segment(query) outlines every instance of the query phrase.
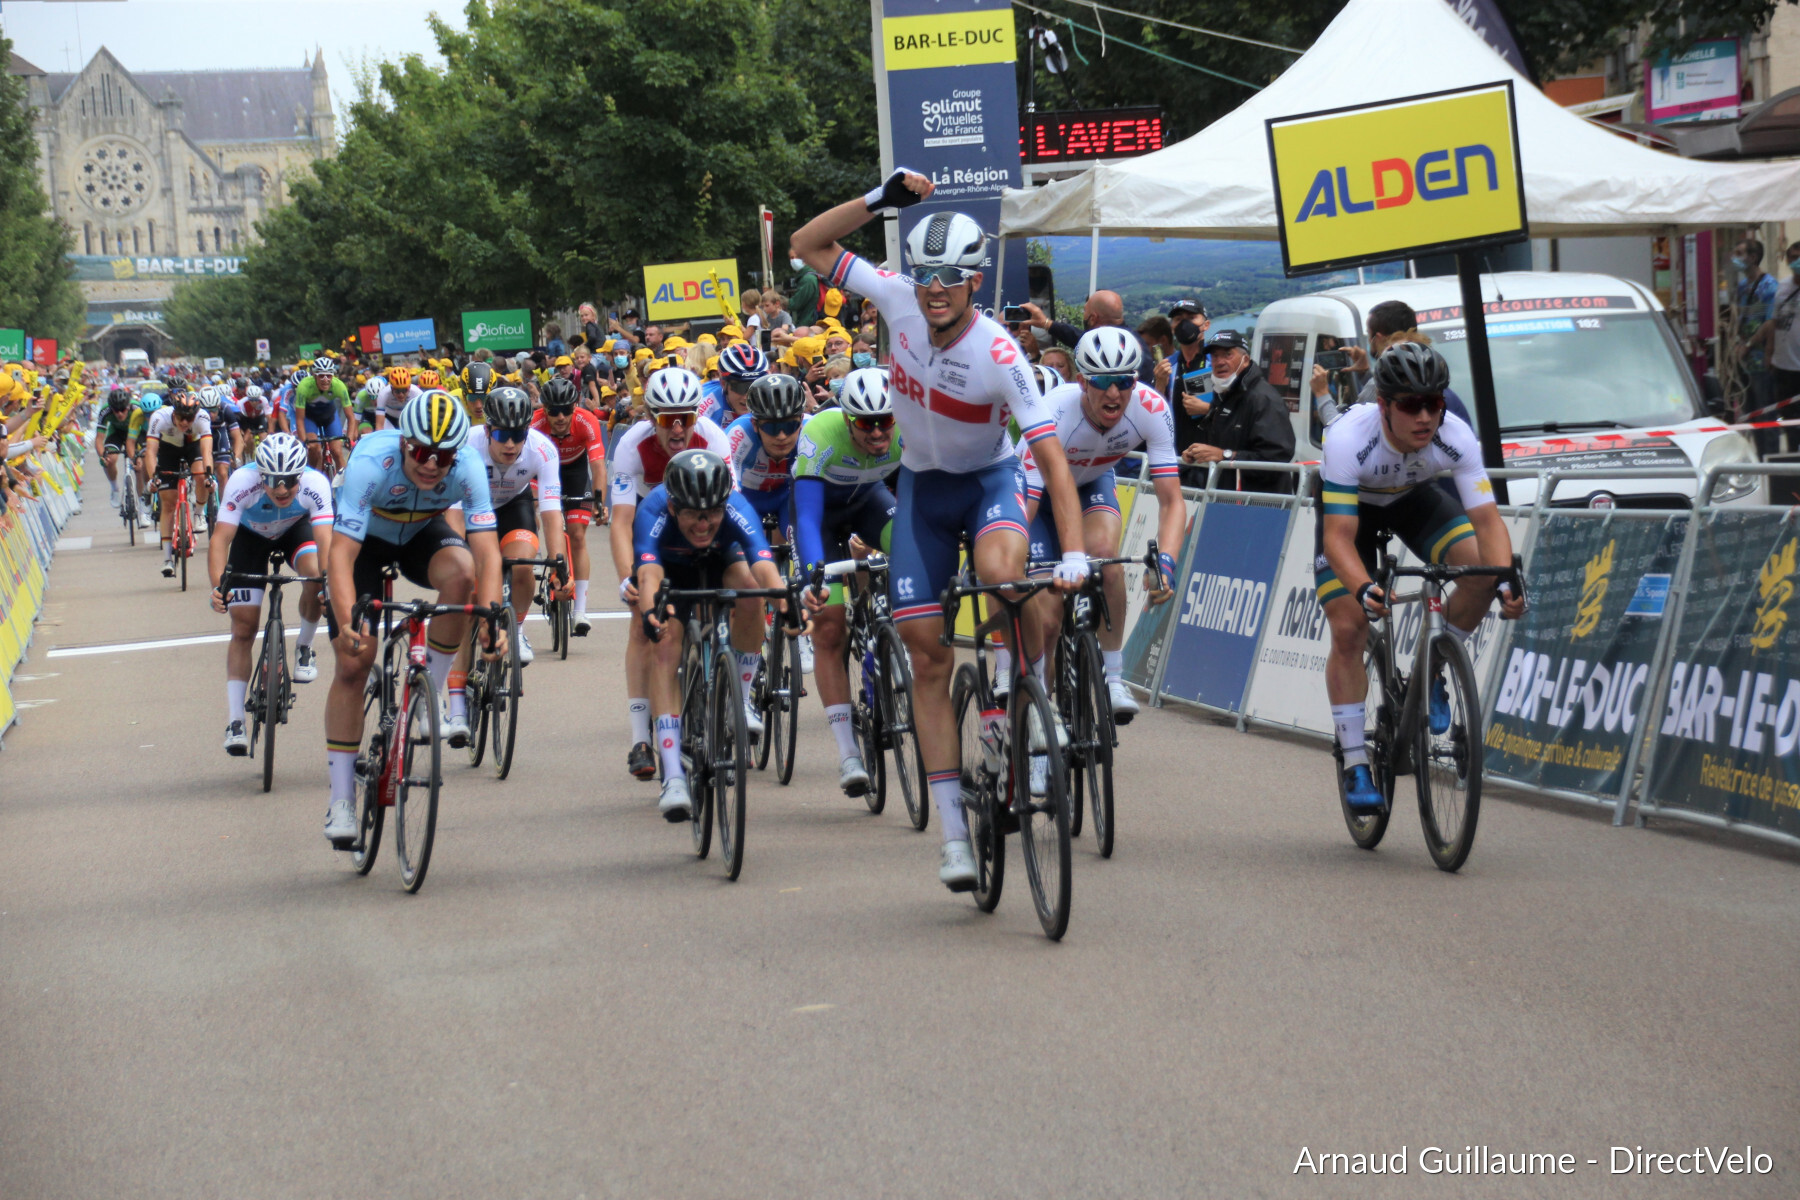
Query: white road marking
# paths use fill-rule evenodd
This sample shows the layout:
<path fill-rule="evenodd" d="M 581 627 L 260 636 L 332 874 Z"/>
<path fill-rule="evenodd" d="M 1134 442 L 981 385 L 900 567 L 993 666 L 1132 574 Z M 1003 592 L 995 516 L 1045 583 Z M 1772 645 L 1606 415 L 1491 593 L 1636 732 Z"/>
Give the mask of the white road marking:
<path fill-rule="evenodd" d="M 58 552 L 86 550 L 91 548 L 93 540 L 92 536 L 82 536 L 78 537 L 67 536 L 59 538 L 54 549 Z"/>
<path fill-rule="evenodd" d="M 46 659 L 144 651 L 208 644 L 223 644 L 230 640 L 230 634 L 213 634 L 144 641 L 113 643 L 85 646 L 53 647 L 46 652 Z M 621 611 L 589 613 L 590 620 L 625 619 L 631 614 Z M 542 614 L 534 613 L 526 617 L 527 622 L 544 620 Z M 289 637 L 297 636 L 298 629 L 290 626 L 286 631 Z"/>

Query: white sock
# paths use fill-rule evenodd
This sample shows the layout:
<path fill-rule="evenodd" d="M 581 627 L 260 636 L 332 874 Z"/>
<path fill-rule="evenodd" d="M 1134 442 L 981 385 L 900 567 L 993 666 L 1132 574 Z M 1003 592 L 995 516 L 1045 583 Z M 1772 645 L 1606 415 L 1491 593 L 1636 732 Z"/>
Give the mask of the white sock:
<path fill-rule="evenodd" d="M 427 667 L 435 688 L 441 693 L 445 688 L 447 679 L 455 658 L 455 651 L 441 651 L 427 644 Z"/>
<path fill-rule="evenodd" d="M 646 698 L 632 698 L 627 702 L 632 729 L 633 744 L 643 743 L 647 744 L 652 741 L 651 730 L 650 701 Z"/>
<path fill-rule="evenodd" d="M 994 652 L 994 678 L 997 680 L 1010 678 L 1012 665 L 1012 656 L 1010 650 L 1005 647 L 997 647 Z"/>
<path fill-rule="evenodd" d="M 573 612 L 578 619 L 585 619 L 587 614 L 587 596 L 589 585 L 589 580 L 577 580 L 574 584 Z"/>
<path fill-rule="evenodd" d="M 665 779 L 680 779 L 685 777 L 680 753 L 681 737 L 681 718 L 674 715 L 663 715 L 656 718 L 657 739 Z"/>
<path fill-rule="evenodd" d="M 750 703 L 750 690 L 753 684 L 757 669 L 763 659 L 760 651 L 747 653 L 739 652 L 737 657 L 746 703 Z"/>
<path fill-rule="evenodd" d="M 1049 685 L 1048 674 L 1048 653 L 1040 655 L 1034 659 L 1030 660 L 1030 670 L 1048 690 Z"/>
<path fill-rule="evenodd" d="M 1122 677 L 1122 650 L 1102 650 L 1104 674 L 1109 683 L 1119 681 Z"/>
<path fill-rule="evenodd" d="M 227 680 L 228 721 L 241 722 L 245 719 L 245 700 L 247 689 L 247 680 Z"/>
<path fill-rule="evenodd" d="M 297 647 L 310 648 L 312 644 L 320 623 L 316 620 L 309 620 L 302 617 L 298 628 Z"/>
<path fill-rule="evenodd" d="M 447 691 L 447 707 L 449 716 L 453 719 L 466 719 L 467 712 L 466 703 L 466 687 L 450 687 Z"/>
<path fill-rule="evenodd" d="M 1473 630 L 1464 630 L 1446 621 L 1446 627 L 1451 634 L 1457 639 L 1460 644 L 1466 647 L 1474 632 Z"/>
<path fill-rule="evenodd" d="M 932 774 L 928 777 L 931 796 L 940 818 L 944 841 L 968 840 L 970 835 L 962 809 L 960 795 L 960 772 L 952 771 Z"/>
<path fill-rule="evenodd" d="M 1363 702 L 1331 706 L 1334 728 L 1344 756 L 1344 766 L 1348 768 L 1358 765 L 1366 765 L 1365 738 L 1366 707 Z"/>
<path fill-rule="evenodd" d="M 830 730 L 836 739 L 840 761 L 859 753 L 852 725 L 852 706 L 847 704 L 825 706 L 825 712 Z"/>
<path fill-rule="evenodd" d="M 353 800 L 355 793 L 355 766 L 357 751 L 328 750 L 328 764 L 331 782 L 332 800 Z"/>

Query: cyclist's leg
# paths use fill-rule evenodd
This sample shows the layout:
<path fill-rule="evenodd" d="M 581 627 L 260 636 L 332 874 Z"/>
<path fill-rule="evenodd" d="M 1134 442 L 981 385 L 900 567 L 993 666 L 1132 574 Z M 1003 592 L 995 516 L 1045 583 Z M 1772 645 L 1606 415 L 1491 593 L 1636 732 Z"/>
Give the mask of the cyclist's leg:
<path fill-rule="evenodd" d="M 587 622 L 587 595 L 592 572 L 587 543 L 587 531 L 593 519 L 594 500 L 589 460 L 580 457 L 577 462 L 564 465 L 560 471 L 562 483 L 564 520 L 571 578 L 574 586 L 573 617 L 576 624 L 585 626 Z"/>
<path fill-rule="evenodd" d="M 325 734 L 333 806 L 354 801 L 355 763 L 363 733 L 364 689 L 378 649 L 371 621 L 360 630 L 360 648 L 352 653 L 344 639 L 348 630 L 340 629 L 334 648 L 334 674 L 326 699 Z M 401 547 L 378 539 L 371 539 L 361 544 L 354 562 L 352 585 L 357 597 L 382 595 L 381 568 L 398 557 Z"/>
<path fill-rule="evenodd" d="M 496 512 L 496 526 L 502 558 L 530 559 L 538 557 L 539 543 L 537 526 L 535 494 L 528 489 L 498 508 Z M 515 614 L 522 622 L 529 610 L 535 588 L 533 568 L 526 566 L 511 567 L 512 602 Z"/>
<path fill-rule="evenodd" d="M 231 627 L 226 660 L 228 724 L 241 724 L 245 719 L 245 697 L 251 672 L 253 647 L 259 624 L 264 590 L 259 588 L 234 588 L 227 594 L 226 601 Z M 260 575 L 267 571 L 271 546 L 268 540 L 249 530 L 240 527 L 233 537 L 226 570 Z"/>
<path fill-rule="evenodd" d="M 434 589 L 439 604 L 458 605 L 470 603 L 474 596 L 476 582 L 473 555 L 465 539 L 439 514 L 409 543 L 399 561 L 403 575 L 414 583 Z M 442 692 L 446 687 L 452 663 L 467 630 L 469 618 L 461 613 L 435 617 L 431 620 L 427 635 L 427 664 L 435 687 Z"/>
<path fill-rule="evenodd" d="M 1318 504 L 1315 528 L 1315 588 L 1332 637 L 1326 665 L 1326 687 L 1335 731 L 1347 771 L 1367 763 L 1365 749 L 1367 670 L 1364 660 L 1368 637 L 1368 620 L 1357 598 L 1349 592 L 1329 565 L 1323 550 L 1323 504 Z M 1375 538 L 1388 525 L 1386 513 L 1379 507 L 1359 504 L 1356 546 L 1363 563 L 1372 574 L 1375 568 Z"/>
<path fill-rule="evenodd" d="M 164 549 L 165 560 L 173 558 L 172 536 L 174 517 L 174 491 L 177 487 L 179 474 L 188 468 L 181 448 L 157 441 L 152 463 L 157 492 L 162 493 L 159 514 L 159 540 Z"/>
<path fill-rule="evenodd" d="M 1459 498 L 1433 484 L 1415 488 L 1388 508 L 1389 521 L 1396 535 L 1420 560 L 1440 565 L 1479 565 L 1481 557 L 1475 531 Z M 1491 604 L 1498 581 L 1492 577 L 1473 577 L 1458 581 L 1445 607 L 1446 626 L 1464 642 L 1479 624 Z"/>

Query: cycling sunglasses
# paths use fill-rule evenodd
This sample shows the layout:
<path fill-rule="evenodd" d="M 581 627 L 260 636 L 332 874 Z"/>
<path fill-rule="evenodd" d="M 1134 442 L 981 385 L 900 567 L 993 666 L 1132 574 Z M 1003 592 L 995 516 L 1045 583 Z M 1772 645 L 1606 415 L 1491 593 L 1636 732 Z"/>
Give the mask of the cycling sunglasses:
<path fill-rule="evenodd" d="M 525 441 L 529 433 L 529 428 L 512 429 L 495 427 L 490 425 L 488 429 L 489 437 L 494 441 L 511 444 Z"/>
<path fill-rule="evenodd" d="M 945 288 L 958 286 L 968 281 L 976 274 L 978 270 L 951 265 L 933 267 L 915 266 L 908 268 L 909 277 L 916 288 L 928 288 L 935 282 L 941 283 Z"/>
<path fill-rule="evenodd" d="M 886 432 L 891 430 L 894 424 L 894 417 L 889 414 L 873 416 L 858 416 L 853 419 L 856 426 L 866 432 Z"/>
<path fill-rule="evenodd" d="M 406 445 L 407 452 L 416 463 L 422 466 L 435 465 L 448 471 L 457 459 L 458 449 L 426 446 L 409 441 Z"/>
<path fill-rule="evenodd" d="M 802 421 L 797 419 L 780 421 L 756 421 L 757 428 L 763 435 L 781 437 L 788 436 L 798 433 L 802 425 Z"/>
<path fill-rule="evenodd" d="M 1115 389 L 1129 389 L 1137 380 L 1137 376 L 1130 374 L 1108 374 L 1087 376 L 1087 383 L 1098 390 L 1107 391 Z"/>
<path fill-rule="evenodd" d="M 699 415 L 694 410 L 680 411 L 658 412 L 654 417 L 655 422 L 658 427 L 667 429 L 686 428 L 696 423 Z"/>
<path fill-rule="evenodd" d="M 1446 404 L 1444 397 L 1440 392 L 1433 394 L 1421 394 L 1390 398 L 1390 404 L 1398 411 L 1409 416 L 1418 416 L 1422 411 L 1434 416 L 1440 414 L 1445 410 Z"/>
<path fill-rule="evenodd" d="M 297 487 L 299 482 L 299 475 L 265 475 L 261 477 L 263 485 L 269 489 L 287 489 Z"/>
<path fill-rule="evenodd" d="M 576 407 L 575 403 L 564 406 L 546 404 L 543 409 L 549 417 L 568 417 L 572 415 Z"/>

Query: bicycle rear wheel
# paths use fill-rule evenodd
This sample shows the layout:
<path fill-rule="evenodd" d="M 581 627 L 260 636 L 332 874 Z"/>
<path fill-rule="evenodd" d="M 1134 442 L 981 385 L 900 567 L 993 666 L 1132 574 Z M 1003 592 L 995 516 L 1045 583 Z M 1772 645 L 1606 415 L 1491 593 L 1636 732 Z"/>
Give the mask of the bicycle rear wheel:
<path fill-rule="evenodd" d="M 1074 723 L 1070 730 L 1070 777 L 1074 784 L 1070 800 L 1072 837 L 1076 832 L 1084 798 L 1091 805 L 1096 848 L 1101 857 L 1110 858 L 1114 848 L 1113 721 L 1103 660 L 1097 639 L 1090 631 L 1074 640 L 1075 664 Z"/>
<path fill-rule="evenodd" d="M 925 769 L 914 722 L 914 684 L 904 643 L 897 629 L 889 623 L 879 627 L 877 650 L 879 710 L 883 741 L 892 754 L 894 781 L 900 792 L 913 828 L 922 832 L 928 825 L 931 803 L 927 793 Z"/>
<path fill-rule="evenodd" d="M 127 471 L 122 484 L 122 496 L 120 512 L 128 532 L 128 545 L 136 546 L 137 509 L 135 477 Z"/>
<path fill-rule="evenodd" d="M 433 846 L 441 780 L 438 703 L 430 675 L 424 668 L 410 668 L 407 685 L 408 699 L 405 709 L 398 714 L 389 752 L 400 755 L 394 800 L 396 853 L 399 857 L 402 883 L 407 893 L 416 893 L 424 881 Z"/>
<path fill-rule="evenodd" d="M 184 491 L 178 500 L 174 516 L 173 536 L 176 556 L 179 560 L 179 569 L 180 591 L 187 591 L 187 565 L 191 552 L 192 525 L 191 520 L 191 504 Z"/>
<path fill-rule="evenodd" d="M 358 758 L 355 779 L 355 802 L 358 819 L 358 838 L 351 850 L 352 863 L 357 874 L 366 876 L 376 860 L 385 818 L 385 809 L 380 802 L 380 781 L 385 773 L 387 744 L 378 734 Z M 370 675 L 368 684 L 365 688 L 364 727 L 369 727 L 371 713 L 379 720 L 382 670 L 378 667 Z"/>
<path fill-rule="evenodd" d="M 1415 777 L 1425 842 L 1436 865 L 1447 873 L 1457 871 L 1466 861 L 1475 838 L 1480 806 L 1484 747 L 1481 709 L 1473 671 L 1464 647 L 1447 631 L 1434 639 L 1429 648 L 1429 664 L 1422 679 L 1416 676 L 1413 684 L 1427 701 L 1427 711 L 1419 718 L 1414 757 Z M 1428 707 L 1430 692 L 1441 684 L 1449 701 L 1449 723 L 1443 734 L 1433 733 Z"/>
<path fill-rule="evenodd" d="M 567 660 L 573 633 L 573 622 L 572 599 L 559 599 L 555 602 L 556 614 L 553 619 L 560 632 L 558 651 L 559 660 Z"/>
<path fill-rule="evenodd" d="M 488 690 L 491 715 L 490 727 L 494 762 L 498 777 L 503 780 L 508 777 L 513 760 L 522 691 L 522 662 L 518 639 L 519 627 L 512 609 L 506 607 L 500 625 L 507 637 L 508 649 L 503 657 L 488 664 Z"/>
<path fill-rule="evenodd" d="M 862 795 L 870 812 L 878 815 L 885 810 L 887 782 L 882 744 L 881 682 L 874 647 L 853 632 L 850 640 L 848 665 L 851 688 L 851 722 L 853 735 L 870 781 Z"/>
<path fill-rule="evenodd" d="M 1379 844 L 1385 834 L 1391 813 L 1394 790 L 1392 732 L 1398 716 L 1398 700 L 1389 700 L 1380 671 L 1384 633 L 1371 628 L 1366 658 L 1369 680 L 1365 700 L 1365 752 L 1373 780 L 1385 798 L 1379 810 L 1353 809 L 1348 804 L 1344 784 L 1343 751 L 1334 741 L 1333 752 L 1335 760 L 1341 811 L 1353 841 L 1360 848 L 1372 850 Z"/>
<path fill-rule="evenodd" d="M 262 676 L 261 717 L 266 729 L 263 757 L 262 789 L 266 794 L 272 790 L 277 726 L 285 716 L 285 698 L 282 685 L 285 672 L 285 634 L 280 617 L 271 616 L 265 627 L 265 638 L 262 657 Z"/>
<path fill-rule="evenodd" d="M 708 747 L 711 757 L 712 794 L 716 808 L 721 853 L 725 860 L 727 879 L 737 881 L 743 865 L 746 814 L 747 774 L 749 758 L 747 732 L 744 719 L 745 707 L 734 653 L 721 650 L 716 659 L 714 685 L 711 692 Z"/>
<path fill-rule="evenodd" d="M 978 670 L 972 662 L 958 666 L 952 692 L 953 708 L 959 732 L 961 760 L 960 796 L 979 877 L 973 894 L 978 910 L 993 912 L 1001 899 L 1005 875 L 1005 837 L 996 820 L 998 789 L 1002 781 L 986 766 L 981 738 L 984 695 Z"/>
<path fill-rule="evenodd" d="M 1020 827 L 1020 838 L 1034 902 L 1045 935 L 1058 941 L 1067 929 L 1072 897 L 1071 837 L 1066 770 L 1058 744 L 1053 710 L 1040 681 L 1028 675 L 1015 683 L 1011 723 L 1013 766 L 1011 792 Z"/>
<path fill-rule="evenodd" d="M 700 646 L 690 641 L 684 650 L 683 697 L 681 716 L 681 755 L 690 792 L 690 824 L 696 858 L 705 859 L 709 856 L 712 834 L 712 783 L 710 765 L 714 752 L 710 744 L 707 720 L 708 711 L 705 669 Z"/>
<path fill-rule="evenodd" d="M 791 782 L 796 762 L 799 698 L 802 691 L 802 675 L 798 668 L 796 648 L 779 625 L 781 618 L 777 616 L 777 624 L 771 640 L 775 655 L 765 661 L 773 665 L 770 678 L 773 723 L 766 723 L 765 735 L 773 744 L 777 782 L 785 787 Z"/>

